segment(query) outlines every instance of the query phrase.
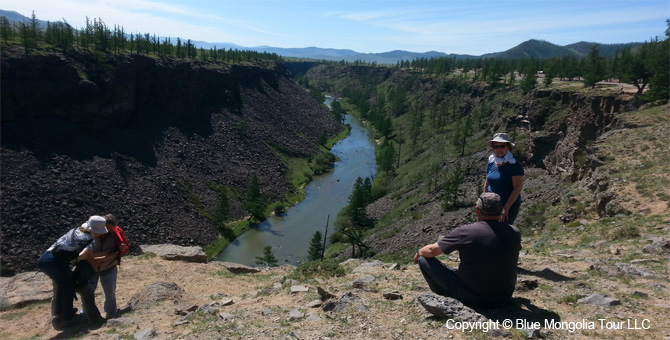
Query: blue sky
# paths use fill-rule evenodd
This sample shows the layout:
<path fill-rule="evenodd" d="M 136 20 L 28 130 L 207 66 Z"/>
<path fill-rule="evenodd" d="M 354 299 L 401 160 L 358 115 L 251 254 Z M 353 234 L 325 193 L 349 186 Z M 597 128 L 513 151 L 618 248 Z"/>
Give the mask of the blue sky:
<path fill-rule="evenodd" d="M 78 0 L 0 0 L 0 9 L 16 11 L 29 17 L 34 9 L 37 19 L 53 21 L 64 19 L 77 28 L 84 27 L 86 17 L 102 19 L 111 29 L 115 24 L 122 26 L 127 32 L 144 33 L 210 42 L 228 42 L 247 47 L 266 45 L 285 48 L 314 46 L 325 48 L 350 49 L 365 53 L 374 53 L 401 50 L 416 52 L 434 51 L 476 55 L 507 50 L 529 39 L 543 40 L 559 45 L 585 41 L 607 44 L 612 43 L 642 42 L 657 36 L 663 36 L 666 26 L 665 20 L 670 18 L 670 0 L 444 0 L 440 1 L 408 0 L 402 1 L 384 0 Z"/>

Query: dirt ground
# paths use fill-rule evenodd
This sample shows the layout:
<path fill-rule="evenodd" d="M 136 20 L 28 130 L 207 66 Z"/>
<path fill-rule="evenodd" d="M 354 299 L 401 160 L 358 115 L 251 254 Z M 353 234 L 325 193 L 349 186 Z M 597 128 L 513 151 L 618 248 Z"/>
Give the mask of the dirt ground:
<path fill-rule="evenodd" d="M 417 267 L 409 262 L 397 269 L 390 269 L 388 264 L 351 260 L 343 264 L 350 272 L 344 277 L 299 283 L 310 287 L 308 292 L 290 293 L 291 282 L 281 283 L 283 277 L 292 271 L 295 267 L 285 266 L 254 274 L 233 274 L 216 262 L 204 264 L 169 261 L 154 257 L 126 257 L 119 272 L 117 295 L 119 308 L 125 307 L 133 294 L 156 282 L 174 282 L 186 291 L 182 301 L 164 301 L 116 316 L 123 322 L 109 321 L 101 326 L 77 325 L 62 332 L 53 330 L 49 322 L 49 303 L 45 302 L 17 309 L 0 312 L 3 326 L 0 335 L 4 339 L 132 339 L 137 332 L 154 329 L 156 339 L 254 339 L 258 338 L 327 339 L 453 339 L 492 338 L 493 331 L 464 332 L 448 320 L 434 317 L 416 302 L 416 297 L 429 291 Z M 624 339 L 628 338 L 667 339 L 670 335 L 667 317 L 670 307 L 668 303 L 668 269 L 666 256 L 648 256 L 641 253 L 637 243 L 616 245 L 619 255 L 612 255 L 611 245 L 604 244 L 586 248 L 568 247 L 575 237 L 568 236 L 555 242 L 561 246 L 550 252 L 550 256 L 534 254 L 536 246 L 526 239 L 519 265 L 519 283 L 532 289 L 514 292 L 514 304 L 503 309 L 488 311 L 483 314 L 498 321 L 502 336 L 514 339 L 526 338 L 528 334 L 516 329 L 506 330 L 503 322 L 512 322 L 516 325 L 541 322 L 541 337 L 551 339 L 591 339 L 595 338 Z M 317 286 L 337 296 L 350 292 L 360 298 L 363 310 L 353 309 L 342 312 L 325 312 L 320 308 L 307 307 L 308 303 L 318 299 Z M 614 277 L 592 269 L 595 262 L 621 257 L 638 258 L 635 267 L 651 275 L 625 275 Z M 186 324 L 175 325 L 182 317 L 174 312 L 176 306 L 188 303 L 200 306 L 228 299 L 234 300 L 231 305 L 214 305 L 218 313 L 197 312 L 195 318 Z M 576 303 L 577 298 L 595 293 L 606 293 L 619 300 L 620 304 L 606 307 Z M 352 282 L 371 274 L 375 280 L 356 289 Z M 382 294 L 396 289 L 404 298 L 398 300 L 386 300 Z M 448 265 L 457 266 L 457 258 L 454 254 L 442 258 Z M 98 306 L 102 306 L 103 296 L 100 288 L 96 296 Z"/>

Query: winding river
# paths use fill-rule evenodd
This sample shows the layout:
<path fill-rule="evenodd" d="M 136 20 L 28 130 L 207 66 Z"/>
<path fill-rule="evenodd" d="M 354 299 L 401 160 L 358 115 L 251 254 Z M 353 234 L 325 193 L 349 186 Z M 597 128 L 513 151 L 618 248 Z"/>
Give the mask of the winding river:
<path fill-rule="evenodd" d="M 317 230 L 325 234 L 328 219 L 328 236 L 334 231 L 333 222 L 338 213 L 347 203 L 357 177 L 372 177 L 376 173 L 375 144 L 371 132 L 353 116 L 347 115 L 344 122 L 351 126 L 350 134 L 344 139 L 339 141 L 331 150 L 339 159 L 334 165 L 333 171 L 313 179 L 306 187 L 306 198 L 283 214 L 270 218 L 244 233 L 229 245 L 217 256 L 216 260 L 255 266 L 256 256 L 261 256 L 264 247 L 268 245 L 272 246 L 272 252 L 281 264 L 287 263 L 298 264 L 307 257 L 310 240 Z M 326 103 L 329 107 L 333 99 L 327 96 Z"/>

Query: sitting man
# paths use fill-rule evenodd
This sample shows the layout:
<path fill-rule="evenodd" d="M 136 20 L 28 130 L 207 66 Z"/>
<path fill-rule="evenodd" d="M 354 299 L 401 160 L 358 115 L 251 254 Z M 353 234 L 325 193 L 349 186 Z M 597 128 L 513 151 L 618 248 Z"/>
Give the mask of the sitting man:
<path fill-rule="evenodd" d="M 478 222 L 458 227 L 436 243 L 426 245 L 415 254 L 414 262 L 419 264 L 420 269 L 430 288 L 434 293 L 454 298 L 469 306 L 498 307 L 507 304 L 510 300 L 516 284 L 516 270 L 521 243 L 520 230 L 506 222 L 498 222 L 501 211 L 501 200 L 498 194 L 487 192 L 479 197 L 476 204 L 476 214 L 479 220 Z M 459 250 L 460 262 L 458 270 L 446 266 L 434 257 L 443 254 L 448 254 L 456 250 Z"/>

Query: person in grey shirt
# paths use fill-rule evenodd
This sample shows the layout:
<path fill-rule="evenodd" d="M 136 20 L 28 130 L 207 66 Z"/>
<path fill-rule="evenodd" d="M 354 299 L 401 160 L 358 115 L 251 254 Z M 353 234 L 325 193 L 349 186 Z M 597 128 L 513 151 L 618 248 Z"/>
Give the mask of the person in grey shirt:
<path fill-rule="evenodd" d="M 73 307 L 73 301 L 75 297 L 75 290 L 72 271 L 70 268 L 70 262 L 78 257 L 79 253 L 85 248 L 90 246 L 93 240 L 94 236 L 108 233 L 105 227 L 106 220 L 102 216 L 94 215 L 78 228 L 74 228 L 62 236 L 52 245 L 47 250 L 38 260 L 37 265 L 38 269 L 43 272 L 52 279 L 53 287 L 53 296 L 51 306 L 52 319 L 51 322 L 55 330 L 62 330 L 72 325 L 76 310 Z"/>
<path fill-rule="evenodd" d="M 430 288 L 434 293 L 454 298 L 469 306 L 498 307 L 507 304 L 510 300 L 516 284 L 516 270 L 521 243 L 521 236 L 519 230 L 506 222 L 499 221 L 502 208 L 500 196 L 496 193 L 486 192 L 479 197 L 476 204 L 476 213 L 479 221 L 458 227 L 437 242 L 423 247 L 415 255 L 414 262 L 419 264 L 420 269 Z M 459 250 L 460 263 L 458 269 L 448 267 L 434 257 L 443 254 L 447 254 Z"/>

